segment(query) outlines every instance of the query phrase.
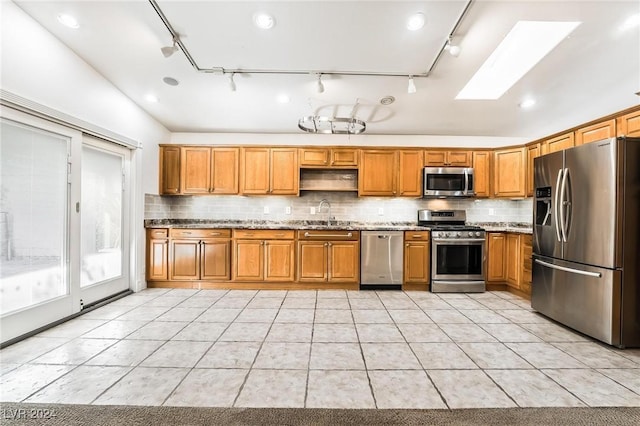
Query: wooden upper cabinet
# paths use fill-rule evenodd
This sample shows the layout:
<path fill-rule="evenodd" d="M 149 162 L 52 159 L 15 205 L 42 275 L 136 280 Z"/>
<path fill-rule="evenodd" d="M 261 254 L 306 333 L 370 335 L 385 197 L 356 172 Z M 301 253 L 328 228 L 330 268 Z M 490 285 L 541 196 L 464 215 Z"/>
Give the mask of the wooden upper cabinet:
<path fill-rule="evenodd" d="M 529 197 L 533 196 L 535 188 L 534 187 L 534 159 L 542 155 L 541 148 L 541 143 L 536 143 L 531 145 L 526 146 L 527 165 L 526 168 L 526 196 Z"/>
<path fill-rule="evenodd" d="M 159 195 L 171 195 L 180 194 L 181 188 L 180 182 L 181 158 L 181 148 L 178 146 L 161 146 L 159 152 Z"/>
<path fill-rule="evenodd" d="M 398 185 L 397 196 L 418 197 L 422 196 L 422 185 L 423 155 L 423 150 L 399 150 Z"/>
<path fill-rule="evenodd" d="M 463 167 L 471 167 L 472 163 L 472 151 L 455 151 L 433 150 L 427 150 L 425 153 L 425 166 L 434 167 L 442 166 Z"/>
<path fill-rule="evenodd" d="M 474 184 L 476 197 L 490 197 L 490 163 L 492 152 L 490 151 L 473 151 L 473 156 Z"/>
<path fill-rule="evenodd" d="M 353 148 L 307 148 L 299 148 L 299 163 L 300 167 L 319 167 L 352 168 L 357 167 L 358 163 L 358 150 Z"/>
<path fill-rule="evenodd" d="M 545 153 L 550 153 L 559 151 L 575 146 L 575 141 L 574 134 L 575 133 L 571 132 L 566 134 L 555 137 L 544 141 L 545 149 Z"/>
<path fill-rule="evenodd" d="M 211 148 L 207 147 L 181 147 L 181 194 L 209 194 L 211 185 L 210 179 L 211 173 Z"/>
<path fill-rule="evenodd" d="M 297 157 L 298 151 L 296 148 L 273 148 L 270 153 L 270 186 L 269 193 L 280 195 L 298 195 L 299 176 Z"/>
<path fill-rule="evenodd" d="M 397 194 L 396 181 L 396 169 L 398 152 L 395 150 L 362 150 L 360 159 L 358 183 L 358 196 L 393 196 Z"/>
<path fill-rule="evenodd" d="M 612 119 L 603 122 L 584 127 L 575 131 L 575 144 L 576 146 L 604 139 L 611 138 L 616 136 L 616 119 Z"/>
<path fill-rule="evenodd" d="M 639 110 L 629 113 L 617 118 L 617 136 L 632 136 L 636 137 L 640 136 L 640 108 Z"/>
<path fill-rule="evenodd" d="M 216 194 L 238 194 L 239 190 L 239 148 L 212 148 L 211 171 L 211 193 Z"/>
<path fill-rule="evenodd" d="M 298 148 L 242 148 L 241 179 L 241 193 L 245 195 L 262 195 L 267 194 L 294 195 L 298 194 L 298 181 L 299 183 L 297 156 Z"/>
<path fill-rule="evenodd" d="M 505 197 L 509 198 L 520 197 L 525 197 L 526 190 L 525 186 L 525 175 L 526 163 L 525 148 L 513 148 L 494 151 L 494 171 L 493 188 L 495 197 Z"/>

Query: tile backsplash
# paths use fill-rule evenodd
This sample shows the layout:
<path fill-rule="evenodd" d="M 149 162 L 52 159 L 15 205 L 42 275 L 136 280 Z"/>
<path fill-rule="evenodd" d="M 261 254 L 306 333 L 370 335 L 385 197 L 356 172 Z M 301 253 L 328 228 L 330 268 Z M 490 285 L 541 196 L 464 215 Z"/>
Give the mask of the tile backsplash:
<path fill-rule="evenodd" d="M 476 199 L 437 199 L 431 200 L 404 198 L 366 197 L 358 197 L 356 193 L 326 192 L 305 192 L 300 197 L 294 196 L 164 196 L 145 194 L 145 219 L 197 219 L 220 220 L 263 220 L 276 221 L 299 220 L 327 220 L 327 209 L 323 207 L 322 212 L 318 213 L 318 207 L 321 199 L 327 199 L 331 205 L 331 215 L 340 221 L 354 221 L 368 223 L 393 222 L 413 222 L 417 220 L 417 209 L 466 209 L 468 222 L 503 222 L 532 223 L 532 199 L 516 200 Z M 311 208 L 315 208 L 316 214 L 311 215 Z M 286 214 L 289 206 L 291 214 Z"/>

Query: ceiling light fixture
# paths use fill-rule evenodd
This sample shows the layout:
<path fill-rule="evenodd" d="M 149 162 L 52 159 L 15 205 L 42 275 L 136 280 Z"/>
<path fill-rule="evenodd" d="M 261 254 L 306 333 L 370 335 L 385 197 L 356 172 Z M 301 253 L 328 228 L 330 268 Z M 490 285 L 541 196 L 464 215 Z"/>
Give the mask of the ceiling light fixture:
<path fill-rule="evenodd" d="M 408 84 L 407 93 L 412 94 L 417 92 L 417 90 L 414 81 L 413 76 L 409 76 Z"/>
<path fill-rule="evenodd" d="M 174 36 L 173 41 L 173 45 L 171 46 L 166 46 L 161 48 L 161 51 L 164 57 L 167 58 L 173 55 L 178 49 L 177 44 L 177 40 Z"/>
<path fill-rule="evenodd" d="M 298 121 L 298 127 L 302 130 L 309 133 L 330 134 L 359 134 L 365 131 L 366 127 L 366 123 L 363 121 L 355 118 L 318 116 L 305 116 Z"/>
<path fill-rule="evenodd" d="M 518 21 L 511 30 L 456 97 L 456 99 L 477 99 L 494 100 L 499 98 L 528 72 L 576 28 L 581 22 L 541 21 Z"/>
<path fill-rule="evenodd" d="M 536 104 L 536 102 L 535 100 L 531 98 L 528 98 L 524 100 L 519 104 L 520 108 L 525 109 L 526 109 L 530 108 Z"/>
<path fill-rule="evenodd" d="M 458 57 L 460 53 L 461 50 L 459 46 L 455 45 L 452 44 L 451 36 L 450 36 L 447 41 L 445 48 L 449 53 L 451 55 L 454 57 Z"/>
<path fill-rule="evenodd" d="M 155 95 L 151 94 L 147 94 L 145 97 L 146 100 L 151 103 L 157 103 L 159 100 Z"/>
<path fill-rule="evenodd" d="M 75 29 L 79 29 L 79 24 L 76 18 L 71 15 L 63 13 L 61 13 L 57 15 L 57 20 L 63 25 L 69 28 Z"/>
<path fill-rule="evenodd" d="M 317 92 L 319 93 L 323 93 L 324 91 L 324 86 L 321 80 L 322 74 L 320 73 L 318 74 L 317 75 Z"/>
<path fill-rule="evenodd" d="M 290 98 L 288 95 L 284 94 L 280 94 L 277 98 L 277 101 L 282 104 L 285 104 L 290 102 Z"/>
<path fill-rule="evenodd" d="M 230 73 L 228 77 L 228 79 L 229 89 L 233 92 L 237 91 L 236 90 L 236 85 L 234 81 L 234 73 Z"/>
<path fill-rule="evenodd" d="M 258 28 L 263 29 L 271 29 L 275 24 L 275 20 L 271 15 L 264 13 L 256 13 L 253 18 L 254 22 L 254 23 Z"/>
<path fill-rule="evenodd" d="M 389 95 L 380 99 L 380 101 L 379 101 L 381 105 L 389 105 L 395 102 L 395 97 L 390 95 Z"/>
<path fill-rule="evenodd" d="M 620 29 L 623 31 L 629 30 L 638 26 L 640 26 L 640 13 L 636 13 L 628 17 L 625 21 L 621 26 Z"/>
<path fill-rule="evenodd" d="M 425 16 L 423 13 L 419 12 L 410 16 L 410 17 L 407 22 L 407 29 L 411 31 L 416 31 L 424 27 L 425 21 Z"/>
<path fill-rule="evenodd" d="M 172 86 L 176 86 L 179 85 L 179 81 L 176 79 L 172 77 L 168 77 L 168 76 L 163 78 L 163 82 L 168 85 Z"/>

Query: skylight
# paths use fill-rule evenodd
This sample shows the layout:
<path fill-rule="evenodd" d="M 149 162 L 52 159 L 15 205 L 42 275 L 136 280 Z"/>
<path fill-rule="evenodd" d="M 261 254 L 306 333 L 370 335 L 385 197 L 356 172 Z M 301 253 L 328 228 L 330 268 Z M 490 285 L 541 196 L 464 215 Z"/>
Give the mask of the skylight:
<path fill-rule="evenodd" d="M 499 98 L 576 28 L 581 22 L 518 21 L 515 25 L 467 84 L 457 95 L 455 99 L 477 99 L 494 100 Z"/>

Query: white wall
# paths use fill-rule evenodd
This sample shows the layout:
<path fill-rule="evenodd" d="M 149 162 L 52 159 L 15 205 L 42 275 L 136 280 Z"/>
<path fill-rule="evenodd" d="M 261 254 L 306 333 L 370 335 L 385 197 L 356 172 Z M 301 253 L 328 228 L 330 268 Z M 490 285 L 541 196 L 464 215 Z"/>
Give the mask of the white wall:
<path fill-rule="evenodd" d="M 134 152 L 133 161 L 137 170 L 134 177 L 135 204 L 135 250 L 140 260 L 144 260 L 144 240 L 143 217 L 145 192 L 157 192 L 158 144 L 170 139 L 169 131 L 147 114 L 94 69 L 11 2 L 2 0 L 0 4 L 1 12 L 0 87 L 9 92 L 141 143 L 143 148 Z M 143 268 L 145 262 L 139 261 L 135 277 L 137 281 L 144 282 Z"/>

